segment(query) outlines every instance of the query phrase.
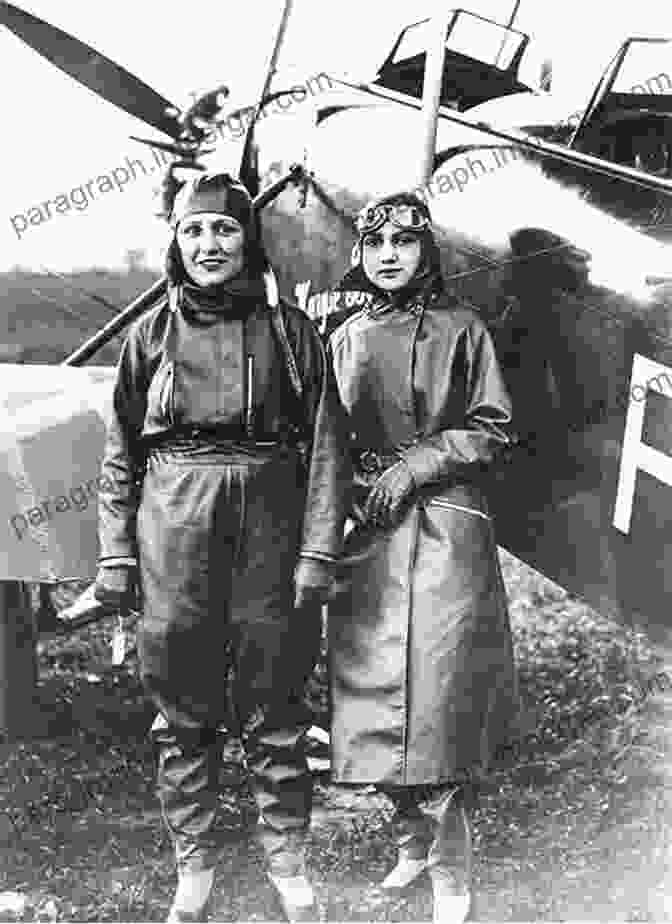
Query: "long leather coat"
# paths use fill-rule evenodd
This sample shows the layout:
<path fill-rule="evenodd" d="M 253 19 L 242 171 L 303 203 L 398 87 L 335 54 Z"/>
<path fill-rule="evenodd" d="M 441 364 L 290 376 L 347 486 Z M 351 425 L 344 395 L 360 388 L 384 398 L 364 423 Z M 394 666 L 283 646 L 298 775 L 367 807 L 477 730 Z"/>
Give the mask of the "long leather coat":
<path fill-rule="evenodd" d="M 417 490 L 399 525 L 385 531 L 368 525 L 355 527 L 346 544 L 348 590 L 330 607 L 329 628 L 333 678 L 333 769 L 337 781 L 364 783 L 427 784 L 453 781 L 485 767 L 506 734 L 517 705 L 511 634 L 491 518 L 479 481 L 481 472 L 510 441 L 511 407 L 489 333 L 476 314 L 448 295 L 435 295 L 399 308 L 365 308 L 352 315 L 329 338 L 338 388 L 347 413 L 360 484 L 371 484 L 387 465 L 404 458 L 413 474 Z"/>

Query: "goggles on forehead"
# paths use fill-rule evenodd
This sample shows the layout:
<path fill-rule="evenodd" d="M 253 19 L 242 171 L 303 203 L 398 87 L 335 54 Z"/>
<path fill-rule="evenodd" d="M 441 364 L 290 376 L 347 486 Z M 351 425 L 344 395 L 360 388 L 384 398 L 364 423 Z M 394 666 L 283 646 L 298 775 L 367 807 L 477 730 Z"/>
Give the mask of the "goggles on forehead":
<path fill-rule="evenodd" d="M 407 204 L 383 204 L 379 205 L 367 206 L 358 213 L 356 221 L 357 232 L 361 235 L 377 230 L 389 221 L 397 227 L 404 230 L 421 231 L 429 226 L 430 220 L 427 215 L 416 206 Z"/>

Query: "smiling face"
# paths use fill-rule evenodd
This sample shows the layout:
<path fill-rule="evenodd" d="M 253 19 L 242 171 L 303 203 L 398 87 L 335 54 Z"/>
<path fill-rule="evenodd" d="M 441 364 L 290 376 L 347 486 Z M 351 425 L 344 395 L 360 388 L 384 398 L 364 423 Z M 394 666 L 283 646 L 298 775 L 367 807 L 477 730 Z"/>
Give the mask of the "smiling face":
<path fill-rule="evenodd" d="M 227 281 L 239 273 L 244 266 L 244 245 L 245 237 L 243 229 L 236 219 L 219 213 L 203 212 L 187 216 L 178 224 L 176 238 L 186 272 L 197 285 L 204 287 L 216 285 Z"/>
<path fill-rule="evenodd" d="M 421 241 L 417 234 L 399 228 L 388 221 L 377 230 L 364 235 L 362 243 L 362 266 L 367 277 L 373 284 L 386 291 L 395 291 L 401 289 L 411 281 L 420 265 L 422 254 Z"/>

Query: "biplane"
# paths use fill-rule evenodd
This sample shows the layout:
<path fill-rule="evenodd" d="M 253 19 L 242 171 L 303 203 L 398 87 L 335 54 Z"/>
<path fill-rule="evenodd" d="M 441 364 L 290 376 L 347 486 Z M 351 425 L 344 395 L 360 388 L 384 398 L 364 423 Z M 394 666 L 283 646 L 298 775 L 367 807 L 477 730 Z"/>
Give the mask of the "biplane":
<path fill-rule="evenodd" d="M 521 82 L 518 72 L 530 38 L 519 31 L 461 9 L 405 27 L 371 81 L 358 83 L 329 73 L 329 88 L 313 99 L 309 126 L 296 131 L 296 163 L 276 157 L 259 116 L 267 103 L 293 91 L 274 67 L 289 11 L 287 4 L 262 96 L 251 105 L 238 173 L 256 198 L 279 292 L 298 301 L 324 331 L 358 306 L 351 292 L 339 299 L 328 292 L 349 265 L 356 213 L 370 195 L 410 187 L 426 197 L 437 226 L 448 285 L 480 311 L 494 332 L 514 402 L 520 444 L 492 475 L 491 492 L 500 543 L 523 561 L 585 599 L 600 612 L 663 637 L 669 634 L 668 600 L 672 585 L 672 298 L 672 40 L 657 37 L 629 38 L 616 52 L 579 119 L 558 117 L 550 95 Z M 74 487 L 94 482 L 103 449 L 104 421 L 114 370 L 88 364 L 99 348 L 162 295 L 162 279 L 58 367 L 3 366 L 5 419 L 0 474 L 4 534 L 0 544 L 0 578 L 6 582 L 93 578 L 96 562 L 96 520 L 94 503 L 74 516 L 68 506 Z M 168 153 L 185 169 L 216 163 L 216 128 L 226 116 L 226 88 L 220 86 L 183 113 L 136 77 L 74 37 L 7 2 L 1 2 L 0 22 L 36 51 L 112 104 L 142 119 L 161 136 L 144 141 Z"/>

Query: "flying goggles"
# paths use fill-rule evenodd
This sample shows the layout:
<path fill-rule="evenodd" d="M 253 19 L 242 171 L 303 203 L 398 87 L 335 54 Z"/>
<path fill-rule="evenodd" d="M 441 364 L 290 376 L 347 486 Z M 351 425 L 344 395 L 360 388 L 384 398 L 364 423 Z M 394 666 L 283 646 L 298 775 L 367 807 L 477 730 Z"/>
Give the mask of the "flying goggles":
<path fill-rule="evenodd" d="M 421 231 L 429 226 L 430 220 L 426 213 L 416 206 L 407 204 L 382 204 L 378 205 L 367 206 L 361 210 L 357 217 L 356 226 L 360 235 L 369 233 L 377 230 L 389 221 L 397 227 L 404 230 Z"/>

